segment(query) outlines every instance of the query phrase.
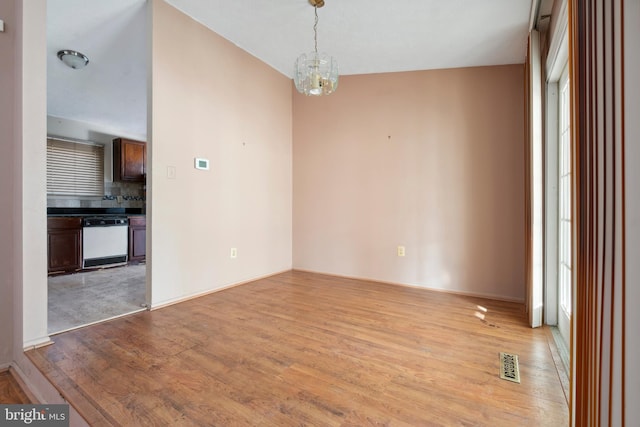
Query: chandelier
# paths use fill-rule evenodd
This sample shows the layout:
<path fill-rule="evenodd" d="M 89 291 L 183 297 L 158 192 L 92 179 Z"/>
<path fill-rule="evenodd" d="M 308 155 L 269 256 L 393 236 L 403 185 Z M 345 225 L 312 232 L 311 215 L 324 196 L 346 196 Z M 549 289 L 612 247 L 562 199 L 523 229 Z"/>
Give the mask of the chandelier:
<path fill-rule="evenodd" d="M 338 83 L 338 68 L 336 60 L 325 53 L 318 53 L 317 40 L 317 34 L 318 16 L 317 9 L 324 6 L 324 0 L 309 0 L 310 4 L 314 7 L 315 17 L 314 28 L 314 51 L 308 54 L 303 54 L 297 58 L 293 77 L 296 88 L 299 92 L 308 95 L 318 96 L 331 94 L 337 89 Z"/>

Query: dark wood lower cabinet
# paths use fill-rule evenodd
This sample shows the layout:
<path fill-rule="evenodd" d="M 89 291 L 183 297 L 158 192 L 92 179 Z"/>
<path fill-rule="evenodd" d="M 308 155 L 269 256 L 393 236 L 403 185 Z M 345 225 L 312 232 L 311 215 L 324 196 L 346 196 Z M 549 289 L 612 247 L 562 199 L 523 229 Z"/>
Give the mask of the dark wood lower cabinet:
<path fill-rule="evenodd" d="M 82 269 L 82 222 L 81 218 L 60 217 L 61 218 L 51 217 L 48 220 L 48 273 L 52 273 L 76 271 Z"/>
<path fill-rule="evenodd" d="M 129 217 L 129 245 L 128 252 L 129 262 L 137 262 L 144 261 L 146 257 L 146 218 L 142 216 Z"/>

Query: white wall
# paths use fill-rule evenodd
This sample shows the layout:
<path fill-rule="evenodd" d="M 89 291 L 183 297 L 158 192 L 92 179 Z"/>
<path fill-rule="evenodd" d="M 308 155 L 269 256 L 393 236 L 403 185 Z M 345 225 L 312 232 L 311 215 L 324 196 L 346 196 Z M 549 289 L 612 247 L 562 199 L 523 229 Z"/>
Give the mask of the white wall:
<path fill-rule="evenodd" d="M 20 186 L 15 207 L 16 224 L 15 231 L 18 235 L 17 256 L 15 264 L 17 268 L 14 300 L 19 304 L 14 304 L 14 308 L 19 307 L 13 318 L 21 317 L 20 330 L 14 331 L 14 340 L 19 340 L 14 349 L 18 362 L 22 357 L 22 347 L 36 345 L 49 341 L 47 330 L 47 291 L 46 166 L 46 123 L 46 0 L 31 0 L 18 2 L 22 10 L 21 89 L 21 103 L 16 123 L 17 127 L 16 144 L 20 157 L 19 166 L 15 177 Z"/>

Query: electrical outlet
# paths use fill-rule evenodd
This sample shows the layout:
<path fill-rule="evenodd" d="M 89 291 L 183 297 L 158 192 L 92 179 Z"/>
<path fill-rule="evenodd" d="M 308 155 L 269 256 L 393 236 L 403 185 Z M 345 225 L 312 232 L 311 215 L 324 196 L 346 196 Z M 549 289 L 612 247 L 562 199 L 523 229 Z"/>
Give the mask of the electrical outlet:
<path fill-rule="evenodd" d="M 398 246 L 397 249 L 397 256 L 400 257 L 404 257 L 405 255 L 405 247 L 403 246 Z"/>
<path fill-rule="evenodd" d="M 230 258 L 237 258 L 238 253 L 237 252 L 237 248 L 231 248 L 230 253 Z"/>

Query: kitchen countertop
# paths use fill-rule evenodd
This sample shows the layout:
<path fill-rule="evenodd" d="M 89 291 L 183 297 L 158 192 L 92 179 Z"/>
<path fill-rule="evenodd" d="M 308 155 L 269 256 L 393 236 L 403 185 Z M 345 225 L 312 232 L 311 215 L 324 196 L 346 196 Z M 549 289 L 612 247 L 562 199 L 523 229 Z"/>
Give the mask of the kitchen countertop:
<path fill-rule="evenodd" d="M 136 216 L 145 216 L 144 210 L 141 208 L 47 208 L 47 217 L 87 217 L 94 216 L 94 217 L 107 215 L 114 216 L 125 216 L 129 217 Z"/>

